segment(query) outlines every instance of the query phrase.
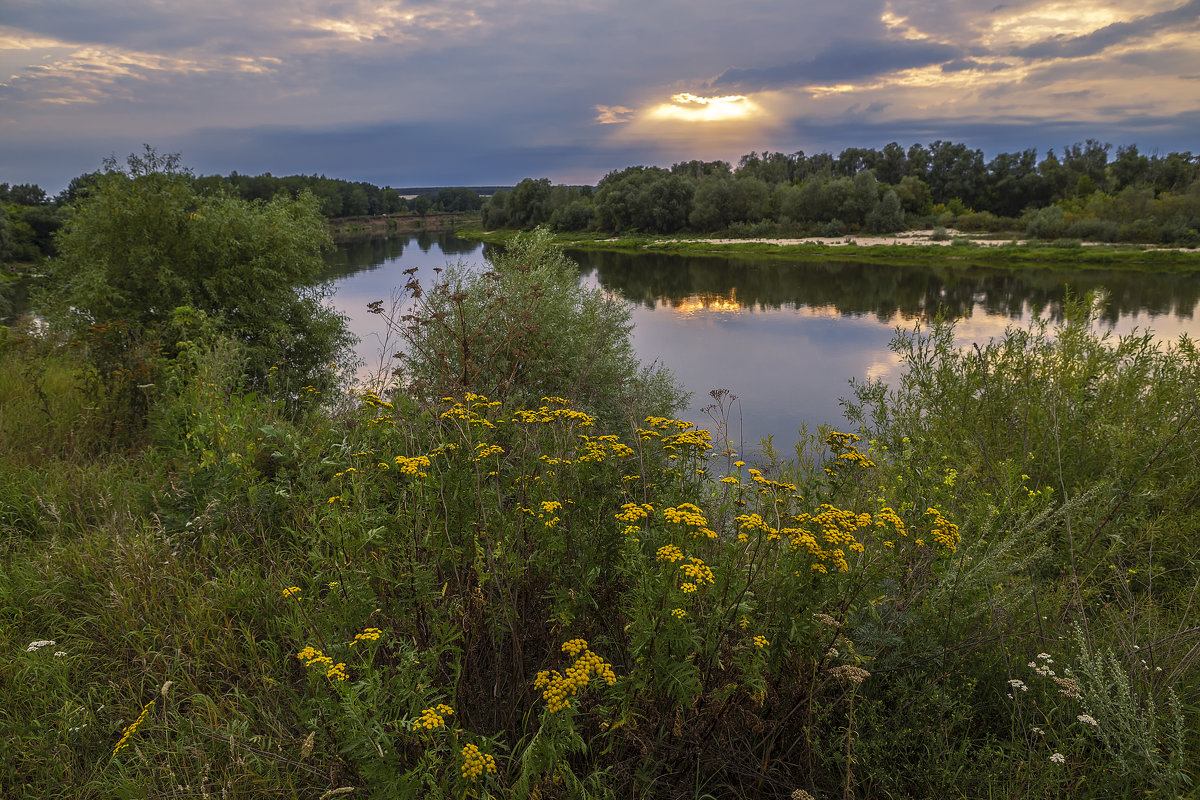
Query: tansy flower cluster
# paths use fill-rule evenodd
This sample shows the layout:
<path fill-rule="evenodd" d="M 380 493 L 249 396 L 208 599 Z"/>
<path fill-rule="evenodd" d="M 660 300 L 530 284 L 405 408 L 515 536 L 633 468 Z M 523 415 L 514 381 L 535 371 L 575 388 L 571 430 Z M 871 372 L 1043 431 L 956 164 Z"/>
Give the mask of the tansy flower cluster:
<path fill-rule="evenodd" d="M 355 635 L 354 641 L 349 644 L 353 646 L 362 641 L 376 641 L 380 638 L 382 631 L 377 628 L 366 628 L 363 632 Z"/>
<path fill-rule="evenodd" d="M 453 402 L 452 406 L 439 417 L 445 419 L 454 419 L 466 421 L 470 426 L 494 429 L 495 425 L 484 417 L 480 412 L 487 412 L 500 406 L 500 401 L 488 401 L 487 397 L 469 392 L 465 394 L 463 402 L 454 402 L 454 398 L 442 398 L 446 402 Z"/>
<path fill-rule="evenodd" d="M 578 457 L 578 461 L 582 463 L 593 462 L 601 462 L 609 458 L 628 458 L 635 454 L 633 449 L 619 441 L 619 437 L 612 435 L 605 435 L 597 437 L 592 437 L 585 435 L 580 435 L 582 451 Z"/>
<path fill-rule="evenodd" d="M 868 468 L 875 466 L 874 462 L 859 452 L 854 443 L 860 440 L 856 434 L 832 432 L 826 439 L 826 444 L 833 453 L 837 454 L 837 465 L 848 464 L 853 464 Z"/>
<path fill-rule="evenodd" d="M 124 729 L 122 738 L 118 742 L 114 748 L 113 755 L 117 755 L 121 750 L 127 747 L 129 740 L 138 729 L 148 714 L 150 708 L 154 705 L 154 701 L 152 700 L 145 705 L 142 711 L 134 722 Z"/>
<path fill-rule="evenodd" d="M 707 520 L 700 508 L 691 503 L 684 503 L 677 506 L 663 509 L 663 517 L 667 522 L 689 526 L 693 536 L 705 536 L 709 538 L 716 538 L 717 534 L 709 528 Z"/>
<path fill-rule="evenodd" d="M 766 637 L 759 635 L 753 636 L 753 642 L 757 647 L 761 648 L 765 648 L 769 646 L 770 642 Z"/>
<path fill-rule="evenodd" d="M 688 563 L 680 564 L 680 569 L 688 579 L 680 588 L 685 593 L 695 592 L 702 585 L 715 583 L 715 579 L 711 570 L 703 561 L 694 557 L 688 558 Z"/>
<path fill-rule="evenodd" d="M 564 643 L 561 649 L 575 658 L 574 663 L 561 674 L 556 670 L 540 671 L 535 680 L 535 688 L 542 689 L 548 712 L 552 713 L 571 707 L 570 698 L 588 685 L 593 675 L 601 678 L 610 686 L 614 684 L 616 679 L 611 664 L 606 663 L 601 657 L 589 650 L 586 640 L 575 639 Z"/>
<path fill-rule="evenodd" d="M 680 548 L 674 545 L 665 545 L 657 549 L 656 559 L 660 561 L 667 561 L 673 563 L 682 560 L 684 556 Z"/>
<path fill-rule="evenodd" d="M 958 526 L 946 520 L 939 510 L 929 507 L 926 512 L 926 517 L 932 517 L 930 534 L 937 543 L 951 552 L 955 552 L 958 544 L 961 539 Z"/>
<path fill-rule="evenodd" d="M 284 597 L 298 596 L 301 591 L 301 588 L 297 586 L 292 586 L 284 589 L 282 593 Z"/>
<path fill-rule="evenodd" d="M 431 461 L 429 457 L 425 455 L 411 457 L 399 456 L 394 457 L 394 462 L 403 474 L 415 477 L 426 478 L 427 474 L 424 470 L 431 466 Z"/>
<path fill-rule="evenodd" d="M 320 650 L 307 646 L 297 654 L 296 658 L 304 662 L 306 666 L 326 669 L 326 677 L 332 680 L 344 681 L 348 677 L 345 671 L 345 663 L 334 663 L 332 659 L 324 655 Z"/>
<path fill-rule="evenodd" d="M 569 402 L 561 398 L 543 398 L 543 402 L 548 403 L 535 410 L 517 410 L 513 418 L 513 422 L 525 424 L 548 424 L 563 421 L 575 424 L 581 427 L 591 427 L 595 425 L 596 418 L 583 412 L 569 408 Z M 551 408 L 550 404 L 562 406 L 558 408 Z"/>
<path fill-rule="evenodd" d="M 474 781 L 485 772 L 495 774 L 496 770 L 495 759 L 489 754 L 483 754 L 475 744 L 468 744 L 463 747 L 462 754 L 463 759 L 462 776 L 467 779 Z"/>
<path fill-rule="evenodd" d="M 453 714 L 453 708 L 445 704 L 438 704 L 432 707 L 424 709 L 418 717 L 413 723 L 413 728 L 429 731 L 445 727 L 445 716 Z"/>
<path fill-rule="evenodd" d="M 503 455 L 505 451 L 500 446 L 493 444 L 480 443 L 476 445 L 476 452 L 473 458 L 474 461 L 481 461 L 494 455 Z"/>
<path fill-rule="evenodd" d="M 560 522 L 560 518 L 554 513 L 562 509 L 562 503 L 557 501 L 541 501 L 541 512 L 537 518 L 543 520 L 545 527 L 549 528 L 553 528 Z"/>
<path fill-rule="evenodd" d="M 621 506 L 621 511 L 614 515 L 617 520 L 632 523 L 636 523 L 648 517 L 654 510 L 652 505 L 648 503 L 636 504 L 638 503 L 626 503 Z"/>

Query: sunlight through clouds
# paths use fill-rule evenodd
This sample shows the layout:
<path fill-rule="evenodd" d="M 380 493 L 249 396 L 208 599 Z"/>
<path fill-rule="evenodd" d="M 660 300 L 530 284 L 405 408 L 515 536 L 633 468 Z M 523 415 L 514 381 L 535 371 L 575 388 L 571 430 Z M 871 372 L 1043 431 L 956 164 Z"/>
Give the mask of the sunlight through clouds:
<path fill-rule="evenodd" d="M 744 119 L 752 117 L 760 113 L 760 107 L 744 95 L 733 95 L 710 97 L 699 96 L 686 92 L 673 95 L 669 103 L 660 104 L 649 112 L 652 117 L 660 119 L 672 119 L 690 122 L 709 122 Z"/>

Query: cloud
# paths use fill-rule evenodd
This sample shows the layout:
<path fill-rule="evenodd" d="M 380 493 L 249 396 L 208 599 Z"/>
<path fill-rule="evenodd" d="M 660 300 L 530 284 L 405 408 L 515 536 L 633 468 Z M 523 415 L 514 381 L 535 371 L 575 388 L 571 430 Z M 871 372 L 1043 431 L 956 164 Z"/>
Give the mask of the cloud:
<path fill-rule="evenodd" d="M 1009 65 L 996 61 L 987 62 L 972 58 L 963 58 L 943 63 L 940 68 L 942 72 L 948 73 L 968 71 L 991 72 L 1002 71 L 1009 68 Z"/>
<path fill-rule="evenodd" d="M 858 40 L 841 40 L 811 58 L 774 67 L 747 69 L 728 69 L 712 81 L 712 87 L 736 86 L 746 90 L 760 90 L 768 88 L 848 82 L 903 70 L 943 63 L 962 57 L 960 48 L 935 42 L 910 40 L 886 41 Z"/>
<path fill-rule="evenodd" d="M 1112 23 L 1088 34 L 1076 36 L 1058 36 L 1023 47 L 1014 48 L 1012 54 L 1026 58 L 1040 59 L 1063 58 L 1078 58 L 1093 55 L 1112 47 L 1134 39 L 1144 38 L 1169 29 L 1177 30 L 1181 26 L 1193 28 L 1200 24 L 1200 0 L 1191 0 L 1186 4 L 1170 10 L 1142 17 L 1132 21 Z"/>
<path fill-rule="evenodd" d="M 634 109 L 623 106 L 594 105 L 594 109 L 597 113 L 594 121 L 599 124 L 616 124 L 625 123 L 631 121 L 636 113 Z"/>

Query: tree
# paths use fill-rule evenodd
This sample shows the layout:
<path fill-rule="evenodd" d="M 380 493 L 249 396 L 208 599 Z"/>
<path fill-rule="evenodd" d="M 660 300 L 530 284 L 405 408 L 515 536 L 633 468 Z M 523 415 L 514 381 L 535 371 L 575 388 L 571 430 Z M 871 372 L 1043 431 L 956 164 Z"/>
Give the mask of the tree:
<path fill-rule="evenodd" d="M 155 339 L 183 306 L 209 315 L 217 331 L 237 340 L 246 352 L 248 379 L 260 385 L 272 371 L 292 382 L 293 392 L 306 385 L 321 386 L 333 381 L 328 365 L 351 341 L 341 316 L 323 304 L 321 289 L 313 287 L 324 268 L 321 251 L 330 244 L 316 198 L 305 192 L 295 199 L 280 194 L 265 202 L 251 202 L 225 194 L 201 195 L 196 191 L 191 174 L 180 167 L 178 156 L 161 156 L 148 148 L 142 156 L 131 156 L 123 169 L 110 159 L 58 237 L 59 255 L 52 263 L 52 300 L 64 322 L 77 329 L 121 323 L 141 339 Z"/>

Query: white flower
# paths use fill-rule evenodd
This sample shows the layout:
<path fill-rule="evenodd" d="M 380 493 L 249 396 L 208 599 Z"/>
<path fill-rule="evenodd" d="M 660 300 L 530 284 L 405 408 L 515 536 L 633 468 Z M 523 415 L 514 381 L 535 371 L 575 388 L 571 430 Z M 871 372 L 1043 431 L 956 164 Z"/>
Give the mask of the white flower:
<path fill-rule="evenodd" d="M 1033 733 L 1037 735 L 1044 736 L 1044 730 L 1036 726 L 1031 729 Z"/>
<path fill-rule="evenodd" d="M 68 654 L 64 651 L 56 651 L 54 654 L 55 657 L 64 657 Z"/>
<path fill-rule="evenodd" d="M 1055 752 L 1049 757 L 1049 761 L 1060 764 L 1064 764 L 1066 759 L 1061 753 Z"/>
<path fill-rule="evenodd" d="M 1093 726 L 1098 727 L 1098 722 L 1091 716 L 1086 714 L 1082 714 L 1077 716 L 1077 720 L 1082 723 L 1088 724 Z"/>
<path fill-rule="evenodd" d="M 1038 659 L 1046 661 L 1048 663 L 1053 663 L 1053 659 L 1049 654 L 1045 653 L 1039 653 L 1037 656 Z"/>
<path fill-rule="evenodd" d="M 34 652 L 44 647 L 56 645 L 56 642 L 52 640 L 38 640 L 30 643 L 26 648 L 26 652 Z"/>
<path fill-rule="evenodd" d="M 1028 662 L 1027 666 L 1032 669 L 1036 669 L 1038 668 L 1038 664 L 1036 662 L 1032 661 Z"/>
<path fill-rule="evenodd" d="M 1014 690 L 1028 691 L 1028 688 L 1024 682 L 1018 679 L 1010 679 L 1008 682 Z"/>

